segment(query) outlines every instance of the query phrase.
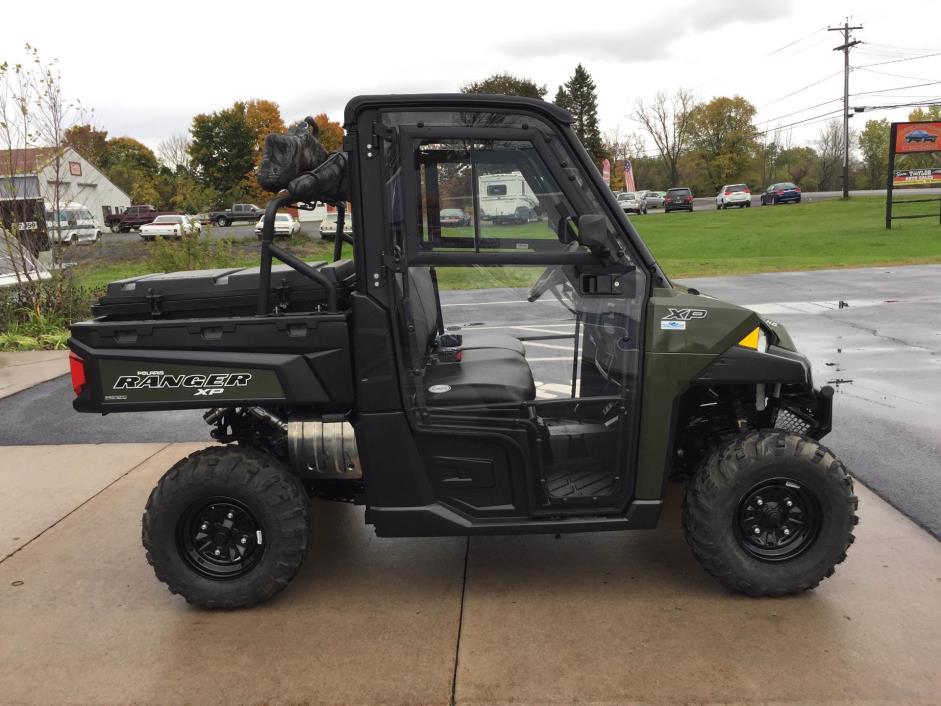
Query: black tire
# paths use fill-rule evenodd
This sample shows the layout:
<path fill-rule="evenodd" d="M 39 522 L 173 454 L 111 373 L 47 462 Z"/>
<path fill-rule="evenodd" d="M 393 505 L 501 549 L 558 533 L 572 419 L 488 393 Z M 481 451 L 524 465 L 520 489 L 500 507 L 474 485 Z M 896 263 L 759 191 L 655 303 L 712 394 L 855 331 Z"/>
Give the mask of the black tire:
<path fill-rule="evenodd" d="M 216 219 L 216 224 L 220 227 L 226 227 L 230 225 L 229 221 L 225 218 L 225 217 L 221 216 Z"/>
<path fill-rule="evenodd" d="M 785 596 L 812 589 L 834 572 L 836 566 L 846 558 L 846 550 L 854 540 L 853 528 L 858 522 L 852 479 L 841 462 L 830 450 L 810 438 L 774 429 L 743 434 L 715 450 L 690 481 L 684 498 L 683 521 L 687 542 L 703 568 L 730 590 L 753 596 Z M 750 528 L 761 536 L 750 537 Z M 762 504 L 762 493 L 769 499 Z"/>
<path fill-rule="evenodd" d="M 232 609 L 250 606 L 269 599 L 285 588 L 297 573 L 308 551 L 310 528 L 310 504 L 301 481 L 274 457 L 251 449 L 228 446 L 203 449 L 178 462 L 163 476 L 150 495 L 142 521 L 142 541 L 157 578 L 192 605 L 213 609 Z M 207 545 L 218 543 L 214 552 L 224 543 L 228 554 L 243 552 L 236 560 L 212 559 Z M 204 530 L 209 523 L 217 528 L 215 538 L 209 539 L 211 530 L 204 533 L 205 546 L 200 549 L 189 539 L 197 529 Z M 235 523 L 215 522 L 212 513 L 230 507 L 235 508 Z"/>

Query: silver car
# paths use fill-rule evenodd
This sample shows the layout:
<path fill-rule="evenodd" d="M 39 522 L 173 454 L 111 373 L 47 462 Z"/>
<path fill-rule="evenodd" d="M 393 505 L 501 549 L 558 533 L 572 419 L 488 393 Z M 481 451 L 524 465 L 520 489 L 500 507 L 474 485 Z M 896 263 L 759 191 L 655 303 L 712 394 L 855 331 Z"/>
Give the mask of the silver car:
<path fill-rule="evenodd" d="M 635 213 L 639 215 L 647 213 L 647 206 L 642 193 L 632 192 L 621 192 L 616 197 L 618 204 L 625 213 Z"/>
<path fill-rule="evenodd" d="M 645 202 L 648 209 L 653 208 L 663 208 L 665 192 L 651 191 L 645 191 Z"/>

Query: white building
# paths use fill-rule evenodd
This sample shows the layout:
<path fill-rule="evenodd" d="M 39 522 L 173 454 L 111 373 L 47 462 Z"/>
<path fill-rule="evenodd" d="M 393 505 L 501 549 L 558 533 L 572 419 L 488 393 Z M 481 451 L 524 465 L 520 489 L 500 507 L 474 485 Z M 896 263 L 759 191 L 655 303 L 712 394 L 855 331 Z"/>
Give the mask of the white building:
<path fill-rule="evenodd" d="M 57 160 L 54 148 L 35 148 L 0 151 L 0 175 L 6 177 L 14 175 L 24 178 L 24 182 L 34 182 L 30 186 L 37 189 L 47 203 L 53 204 L 57 197 L 60 204 L 75 202 L 82 203 L 102 225 L 109 214 L 124 212 L 131 204 L 129 196 L 115 185 L 101 172 L 72 148 L 65 146 Z M 55 188 L 58 182 L 58 194 Z"/>

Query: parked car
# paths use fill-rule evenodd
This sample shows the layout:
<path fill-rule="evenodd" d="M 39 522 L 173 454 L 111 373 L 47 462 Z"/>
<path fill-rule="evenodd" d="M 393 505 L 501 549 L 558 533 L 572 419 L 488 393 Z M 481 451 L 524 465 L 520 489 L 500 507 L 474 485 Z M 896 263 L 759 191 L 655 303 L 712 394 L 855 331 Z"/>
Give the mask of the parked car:
<path fill-rule="evenodd" d="M 179 239 L 185 234 L 201 234 L 202 227 L 200 222 L 182 214 L 176 215 L 162 215 L 155 218 L 153 222 L 140 227 L 140 237 L 147 241 L 151 241 L 158 237 L 170 239 Z"/>
<path fill-rule="evenodd" d="M 300 222 L 289 213 L 278 213 L 275 218 L 274 227 L 274 233 L 275 237 L 283 236 L 284 237 L 290 237 L 300 232 L 301 228 Z M 257 222 L 254 231 L 258 238 L 262 237 L 264 222 L 264 215 Z"/>
<path fill-rule="evenodd" d="M 152 204 L 145 204 L 132 206 L 122 213 L 109 215 L 106 220 L 106 224 L 110 227 L 111 231 L 116 233 L 119 232 L 126 233 L 133 229 L 139 229 L 142 225 L 153 222 L 156 217 L 163 215 L 182 215 L 177 211 L 158 211 Z"/>
<path fill-rule="evenodd" d="M 0 241 L 0 288 L 12 286 L 25 281 L 34 281 L 50 279 L 52 275 L 46 267 L 29 250 L 26 246 L 16 240 Z"/>
<path fill-rule="evenodd" d="M 233 223 L 238 222 L 254 222 L 264 214 L 264 210 L 253 204 L 233 204 L 232 208 L 220 211 L 213 211 L 209 212 L 208 217 L 209 221 L 221 227 L 229 226 Z"/>
<path fill-rule="evenodd" d="M 664 203 L 665 192 L 653 191 L 646 191 L 645 201 L 648 209 L 653 208 L 663 208 Z"/>
<path fill-rule="evenodd" d="M 937 135 L 923 129 L 919 129 L 909 132 L 905 137 L 905 143 L 920 142 L 928 142 L 935 143 L 937 140 Z"/>
<path fill-rule="evenodd" d="M 337 224 L 337 211 L 327 213 L 321 222 L 320 229 L 320 234 L 322 239 L 332 240 L 335 237 Z M 347 212 L 344 217 L 344 235 L 353 236 L 352 221 L 352 217 L 351 213 Z"/>
<path fill-rule="evenodd" d="M 450 209 L 444 209 L 440 211 L 440 225 L 443 227 L 456 227 L 469 226 L 472 218 L 461 209 L 452 208 Z"/>
<path fill-rule="evenodd" d="M 61 208 L 54 214 L 52 204 L 47 203 L 45 213 L 47 233 L 52 242 L 56 242 L 73 245 L 83 242 L 95 243 L 101 239 L 101 230 L 97 221 L 91 212 L 80 203 L 72 202 Z"/>
<path fill-rule="evenodd" d="M 783 203 L 799 203 L 801 200 L 801 189 L 794 184 L 789 182 L 771 184 L 761 195 L 761 205 L 771 205 Z"/>
<path fill-rule="evenodd" d="M 733 184 L 723 186 L 719 191 L 716 197 L 716 209 L 726 209 L 733 206 L 740 208 L 749 208 L 751 205 L 751 193 L 749 187 L 744 184 Z"/>
<path fill-rule="evenodd" d="M 635 213 L 639 215 L 647 213 L 647 207 L 643 196 L 635 192 L 621 192 L 616 198 L 618 204 L 625 213 Z"/>
<path fill-rule="evenodd" d="M 691 212 L 694 210 L 693 203 L 693 195 L 691 189 L 687 187 L 676 187 L 668 190 L 664 198 L 664 209 L 666 213 L 679 210 L 685 210 Z"/>

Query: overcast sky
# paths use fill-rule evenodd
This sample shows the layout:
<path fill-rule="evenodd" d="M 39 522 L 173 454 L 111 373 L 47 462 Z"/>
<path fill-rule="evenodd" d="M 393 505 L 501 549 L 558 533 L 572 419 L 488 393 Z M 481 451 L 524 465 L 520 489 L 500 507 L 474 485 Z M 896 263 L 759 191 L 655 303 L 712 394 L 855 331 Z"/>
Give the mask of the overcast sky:
<path fill-rule="evenodd" d="M 224 108 L 237 99 L 264 98 L 278 102 L 286 120 L 324 111 L 339 121 L 346 101 L 357 93 L 456 92 L 462 84 L 503 70 L 547 85 L 549 100 L 581 61 L 596 80 L 602 131 L 627 133 L 640 128 L 630 117 L 638 100 L 683 86 L 705 101 L 716 95 L 742 95 L 758 107 L 757 121 L 761 130 L 839 111 L 842 94 L 842 54 L 834 51 L 842 35 L 824 30 L 851 15 L 851 24 L 865 25 L 853 35 L 865 42 L 851 53 L 851 65 L 865 67 L 851 72 L 851 94 L 933 82 L 937 84 L 851 97 L 851 105 L 886 105 L 941 97 L 941 39 L 936 18 L 919 15 L 937 3 L 891 5 L 882 0 L 795 0 L 756 2 L 725 0 L 650 2 L 511 3 L 507 2 L 435 3 L 205 3 L 166 0 L 152 5 L 101 2 L 78 6 L 74 3 L 6 3 L 0 42 L 0 60 L 19 60 L 25 41 L 39 47 L 44 58 L 60 60 L 65 92 L 94 110 L 94 123 L 114 136 L 130 135 L 153 147 L 170 134 L 187 131 L 193 114 Z M 812 142 L 822 123 L 810 121 L 791 128 L 794 144 Z M 910 108 L 872 114 L 904 121 Z M 852 120 L 859 128 L 868 115 Z M 909 58 L 934 53 L 940 55 L 913 60 Z"/>

